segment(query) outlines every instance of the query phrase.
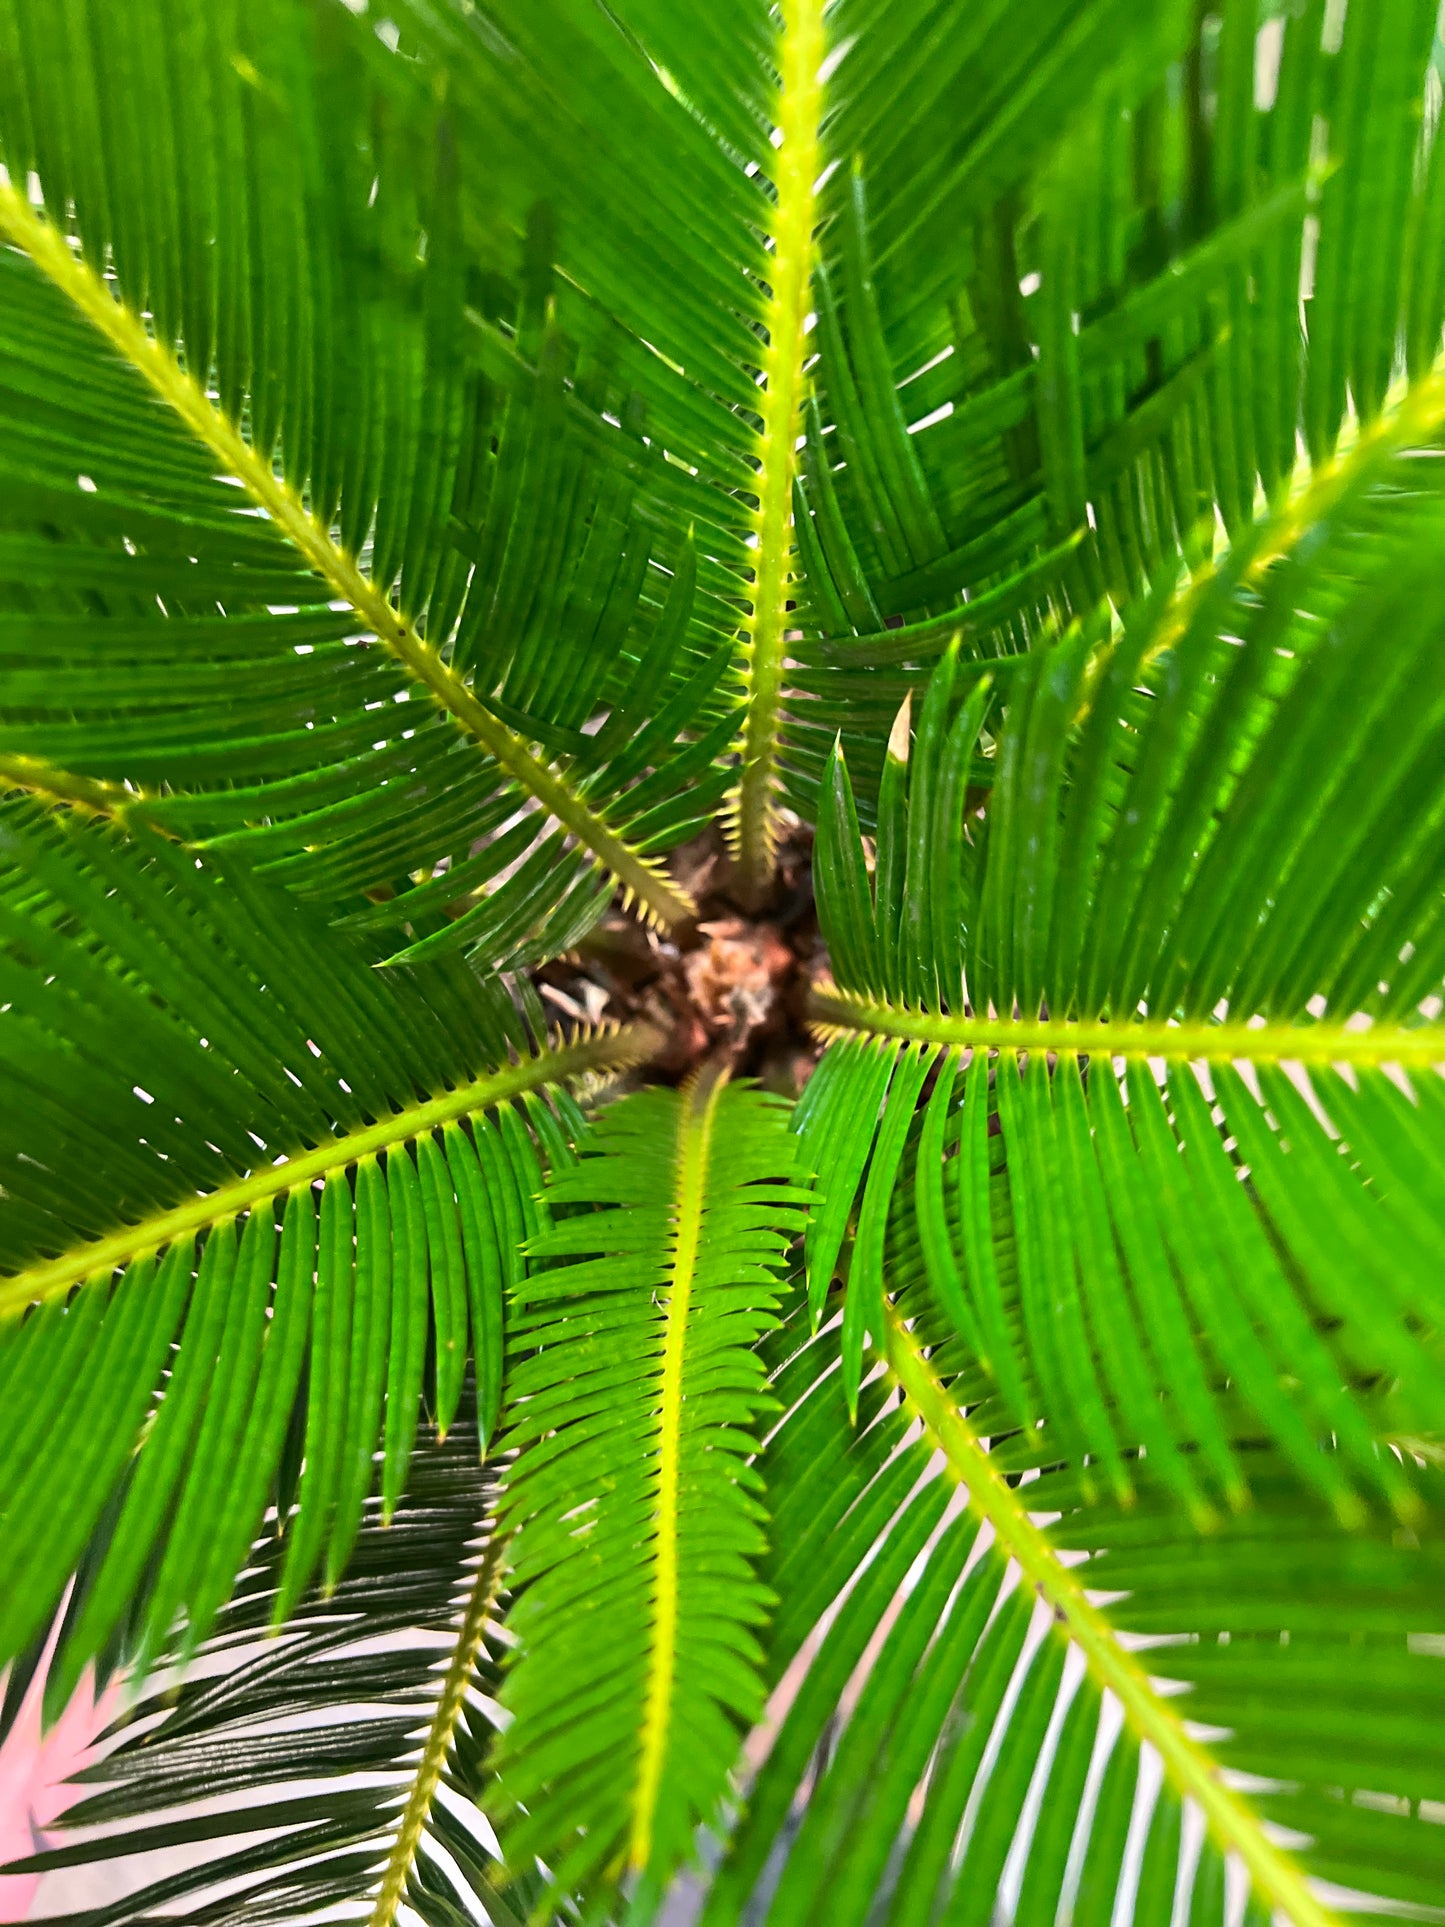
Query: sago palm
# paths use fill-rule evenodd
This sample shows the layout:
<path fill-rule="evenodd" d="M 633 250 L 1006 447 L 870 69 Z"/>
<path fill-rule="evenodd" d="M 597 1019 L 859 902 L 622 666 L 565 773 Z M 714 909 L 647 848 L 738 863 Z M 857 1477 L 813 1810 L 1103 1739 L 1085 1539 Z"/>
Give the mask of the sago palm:
<path fill-rule="evenodd" d="M 517 1922 L 1142 1927 L 1445 1916 L 1445 868 L 1445 150 L 1434 0 L 0 0 L 0 1648 L 11 1714 L 41 1672 L 52 1718 L 93 1665 L 126 1707 L 31 1871 L 103 1862 L 110 1896 L 84 1922 Z"/>

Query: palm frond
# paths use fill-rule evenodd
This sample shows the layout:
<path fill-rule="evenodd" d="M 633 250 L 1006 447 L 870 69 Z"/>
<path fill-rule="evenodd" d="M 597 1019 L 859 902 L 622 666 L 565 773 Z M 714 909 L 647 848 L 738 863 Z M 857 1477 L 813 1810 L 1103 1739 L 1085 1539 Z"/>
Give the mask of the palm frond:
<path fill-rule="evenodd" d="M 1014 681 L 986 824 L 965 809 L 970 760 L 990 695 L 979 681 L 954 713 L 960 666 L 950 654 L 933 679 L 914 740 L 902 716 L 880 790 L 876 868 L 869 879 L 843 760 L 834 758 L 818 849 L 819 904 L 838 988 L 813 998 L 815 1021 L 854 1042 L 835 1046 L 803 1101 L 810 1162 L 837 1175 L 808 1235 L 815 1305 L 827 1290 L 863 1176 L 845 1335 L 847 1382 L 857 1395 L 865 1330 L 879 1330 L 884 1229 L 893 1187 L 912 1164 L 919 1239 L 936 1288 L 1025 1423 L 1039 1407 L 1125 1492 L 1125 1447 L 1144 1442 L 1196 1505 L 1195 1475 L 1207 1462 L 1216 1493 L 1238 1504 L 1243 1488 L 1210 1387 L 1245 1398 L 1259 1425 L 1346 1515 L 1355 1512 L 1345 1473 L 1409 1509 L 1400 1471 L 1346 1391 L 1389 1395 L 1428 1432 L 1439 1427 L 1437 1244 L 1418 1207 L 1420 1182 L 1445 1150 L 1432 1066 L 1445 1048 L 1420 1007 L 1444 974 L 1436 848 L 1444 809 L 1438 591 L 1430 563 L 1407 564 L 1439 507 L 1402 462 L 1379 488 L 1358 487 L 1314 533 L 1312 555 L 1250 572 L 1251 544 L 1178 607 L 1156 595 L 1110 639 L 1081 624 Z M 1021 1325 L 1010 1328 L 993 1253 L 989 1172 L 1001 1149 L 1017 1255 Z M 1373 753 L 1381 730 L 1400 752 L 1385 771 Z M 932 1089 L 911 1154 L 914 1109 L 929 1076 Z M 1266 523 L 1256 553 L 1278 548 Z"/>
<path fill-rule="evenodd" d="M 514 1539 L 516 1602 L 509 1620 L 522 1652 L 501 1696 L 513 1718 L 498 1749 L 496 1813 L 509 1866 L 521 1873 L 539 1858 L 562 1894 L 605 1888 L 630 1873 L 634 1906 L 645 1915 L 691 1847 L 695 1827 L 716 1817 L 743 1723 L 761 1711 L 757 1635 L 768 1598 L 751 1571 L 763 1543 L 759 1481 L 748 1465 L 752 1430 L 767 1401 L 755 1340 L 772 1326 L 778 1267 L 807 1193 L 790 1181 L 798 1151 L 778 1104 L 709 1070 L 681 1092 L 640 1092 L 603 1114 L 578 1166 L 551 1179 L 549 1204 L 610 1206 L 562 1218 L 530 1248 L 534 1264 L 509 1338 L 521 1355 L 509 1375 L 509 1446 L 518 1452 L 500 1515 Z"/>
<path fill-rule="evenodd" d="M 1188 22 L 1167 6 L 1123 25 L 1108 5 L 1036 10 L 1024 26 L 1002 5 L 974 9 L 964 27 L 946 5 L 839 8 L 835 28 L 849 50 L 830 93 L 832 154 L 855 173 L 850 206 L 835 177 L 819 276 L 814 402 L 798 497 L 798 550 L 806 560 L 785 699 L 784 781 L 791 801 L 812 814 L 834 732 L 843 728 L 870 828 L 888 714 L 960 631 L 968 654 L 1016 656 L 1107 596 L 1118 606 L 1211 553 L 1216 512 L 1232 536 L 1247 533 L 1261 495 L 1281 503 L 1303 474 L 1326 478 L 1353 435 L 1403 411 L 1412 433 L 1433 439 L 1440 426 L 1441 228 L 1430 9 L 1414 0 L 1356 11 L 1343 41 L 1322 3 L 1261 23 L 1256 6 L 1232 1 Z"/>
<path fill-rule="evenodd" d="M 1422 1809 L 1440 1782 L 1438 1540 L 1379 1529 L 1349 1537 L 1270 1452 L 1257 1453 L 1256 1508 L 1210 1537 L 1200 1537 L 1144 1464 L 1134 1507 L 1087 1501 L 1075 1472 L 1052 1469 L 1049 1438 L 1017 1430 L 968 1356 L 913 1291 L 888 1316 L 885 1375 L 869 1379 L 856 1427 L 845 1408 L 833 1331 L 794 1352 L 774 1379 L 787 1410 L 762 1459 L 774 1510 L 774 1548 L 764 1572 L 780 1599 L 769 1651 L 769 1683 L 782 1683 L 767 1751 L 705 1905 L 702 1921 L 900 1923 L 941 1918 L 976 1923 L 1167 1921 L 1180 1893 L 1190 1921 L 1222 1923 L 1235 1876 L 1248 1886 L 1247 1920 L 1323 1924 L 1335 1918 L 1311 1883 L 1326 1878 L 1381 1903 L 1439 1901 L 1440 1831 Z"/>
<path fill-rule="evenodd" d="M 496 961 L 557 953 L 598 915 L 611 877 L 663 922 L 688 914 L 654 857 L 688 835 L 722 790 L 729 697 L 717 693 L 732 627 L 710 541 L 701 584 L 686 533 L 715 497 L 643 436 L 637 396 L 617 388 L 595 340 L 582 361 L 555 324 L 546 221 L 487 261 L 511 278 L 525 245 L 521 291 L 493 291 L 476 311 L 452 133 L 430 97 L 369 68 L 369 29 L 281 5 L 179 27 L 160 0 L 106 23 L 61 22 L 17 4 L 3 25 L 16 79 L 0 129 L 10 181 L 0 196 L 8 327 L 0 346 L 0 378 L 18 431 L 6 472 L 6 750 L 11 778 L 63 795 L 82 777 L 177 793 L 119 803 L 119 812 L 196 837 L 256 832 L 258 850 L 303 890 L 333 898 L 451 875 L 416 901 L 413 938 L 447 939 L 442 910 L 492 886 L 454 934 Z M 144 73 L 162 103 L 152 116 L 107 121 L 105 137 L 80 158 L 55 74 Z M 167 186 L 142 213 L 130 189 L 160 176 Z M 179 153 L 188 177 L 181 211 L 171 177 Z M 614 725 L 599 737 L 583 729 L 601 706 Z"/>
<path fill-rule="evenodd" d="M 8 1659 L 41 1631 L 91 1533 L 112 1503 L 120 1509 L 107 1553 L 52 1678 L 55 1705 L 143 1590 L 146 1652 L 160 1651 L 182 1606 L 198 1638 L 226 1596 L 280 1475 L 283 1521 L 297 1481 L 286 1447 L 293 1434 L 305 1461 L 280 1598 L 289 1608 L 323 1559 L 333 1583 L 350 1551 L 384 1427 L 383 1499 L 393 1508 L 404 1483 L 426 1377 L 444 1430 L 457 1414 L 469 1349 L 476 1355 L 483 1430 L 497 1420 L 505 1292 L 522 1276 L 521 1245 L 544 1219 L 538 1153 L 565 1161 L 578 1118 L 562 1091 L 555 1116 L 539 1094 L 575 1069 L 630 1060 L 636 1040 L 605 1036 L 540 1050 L 502 989 L 452 962 L 382 980 L 359 942 L 342 940 L 232 862 L 190 859 L 161 839 L 123 841 L 106 825 L 52 817 L 25 798 L 3 807 L 4 1124 L 0 1362 L 10 1420 L 2 1454 L 0 1648 Z"/>
<path fill-rule="evenodd" d="M 270 1630 L 284 1578 L 285 1546 L 272 1532 L 258 1541 L 247 1574 L 184 1672 L 160 1671 L 103 1738 L 103 1757 L 82 1776 L 82 1799 L 65 1814 L 61 1839 L 34 1858 L 35 1871 L 103 1866 L 126 1892 L 99 1908 L 49 1918 L 106 1927 L 173 1918 L 179 1905 L 193 1921 L 263 1922 L 331 1911 L 330 1917 L 390 1927 L 400 1898 L 433 1927 L 455 1919 L 444 1908 L 459 1861 L 488 1851 L 485 1837 L 468 1834 L 464 1805 L 446 1790 L 491 1736 L 487 1694 L 495 1692 L 505 1648 L 497 1620 L 501 1548 L 491 1530 L 497 1475 L 480 1464 L 475 1428 L 463 1422 L 443 1442 L 430 1430 L 420 1439 L 411 1487 L 388 1522 L 371 1502 L 347 1574 L 327 1597 L 313 1596 L 278 1636 Z M 126 1879 L 128 1858 L 170 1851 L 173 1869 L 149 1880 Z"/>
<path fill-rule="evenodd" d="M 761 434 L 757 454 L 759 479 L 754 582 L 742 651 L 746 709 L 737 800 L 736 834 L 743 890 L 760 893 L 773 870 L 778 756 L 786 619 L 795 564 L 792 525 L 799 422 L 805 385 L 806 321 L 811 299 L 815 188 L 821 165 L 822 70 L 825 48 L 823 0 L 784 0 L 779 45 L 777 196 L 771 220 Z"/>
<path fill-rule="evenodd" d="M 25 1679 L 60 1611 L 51 1712 L 88 1662 L 129 1668 L 136 1695 L 64 1859 L 182 1845 L 200 1861 L 89 1918 L 644 1924 L 699 1887 L 708 1922 L 1160 1927 L 1331 1921 L 1321 1879 L 1356 1888 L 1364 1910 L 1441 1909 L 1440 1591 L 1445 750 L 1444 181 L 1436 9 L 1426 0 L 1038 0 L 387 0 L 128 0 L 111 8 L 0 0 L 0 1409 L 0 1658 Z M 814 880 L 835 982 L 810 999 L 826 1053 L 794 1112 L 711 1068 L 583 1122 L 566 1079 L 637 1062 L 652 1033 L 547 1039 L 527 971 L 580 945 L 613 900 L 680 931 L 696 907 L 663 858 L 720 819 L 734 861 L 696 874 L 763 906 L 787 807 L 817 825 Z M 804 1289 L 782 1325 L 784 1255 L 802 1231 Z"/>
<path fill-rule="evenodd" d="M 889 680 L 843 671 L 901 615 L 891 701 L 927 669 L 949 610 L 1007 655 L 1106 591 L 1119 603 L 1176 560 L 1216 504 L 1233 531 L 1291 478 L 1300 423 L 1316 467 L 1331 460 L 1348 404 L 1367 423 L 1385 406 L 1400 335 L 1411 381 L 1429 381 L 1444 305 L 1427 8 L 1400 0 L 1335 44 L 1321 5 L 1260 39 L 1248 0 L 1192 25 L 1172 6 L 1125 32 L 1112 3 L 1019 19 L 990 5 L 958 33 L 943 6 L 741 8 L 726 35 L 696 10 L 404 6 L 399 30 L 312 24 L 280 6 L 177 33 L 163 4 L 101 29 L 65 28 L 15 0 L 6 33 L 21 77 L 0 128 L 14 181 L 33 172 L 56 226 L 11 186 L 9 232 L 151 380 L 321 576 L 300 582 L 319 603 L 344 598 L 398 693 L 424 693 L 432 729 L 318 763 L 290 741 L 292 797 L 269 769 L 236 778 L 255 824 L 284 813 L 292 866 L 330 885 L 335 863 L 312 866 L 294 819 L 316 809 L 370 884 L 463 860 L 459 818 L 494 834 L 525 804 L 557 825 L 518 884 L 511 842 L 475 877 L 507 897 L 472 926 L 494 954 L 529 898 L 531 948 L 554 953 L 595 911 L 593 861 L 666 921 L 687 909 L 649 859 L 691 829 L 684 782 L 644 799 L 578 735 L 580 706 L 628 625 L 640 667 L 688 525 L 698 527 L 705 587 L 674 668 L 722 662 L 740 603 L 743 711 L 736 817 L 745 880 L 765 874 L 781 796 L 812 806 L 834 728 L 865 739 Z M 143 76 L 169 112 L 105 118 L 105 137 L 82 157 L 54 71 Z M 100 503 L 85 506 L 90 546 L 122 516 L 137 556 L 89 563 L 145 591 L 149 502 Z M 402 844 L 382 832 L 380 776 L 431 796 Z M 720 789 L 725 704 L 689 741 L 691 774 Z M 72 213 L 83 248 L 112 254 L 122 303 L 79 270 L 61 235 Z M 194 177 L 113 221 L 131 185 L 165 182 L 171 155 L 195 157 Z M 173 38 L 206 77 L 207 110 L 179 97 Z M 285 139 L 303 167 L 300 195 L 279 193 L 271 169 Z M 1303 235 L 1319 225 L 1304 336 L 1297 301 Z M 556 426 L 573 417 L 593 479 L 561 460 Z M 73 779 L 127 772 L 18 748 Z M 346 166 L 320 129 L 341 111 L 355 136 Z M 275 256 L 264 299 L 248 278 L 253 247 Z M 543 885 L 563 844 L 577 852 L 567 884 Z M 338 369 L 354 375 L 363 405 L 337 409 Z M 486 753 L 419 763 L 455 750 L 458 725 Z M 802 461 L 796 442 L 809 388 L 817 404 Z M 520 293 L 499 295 L 529 232 Z M 990 74 L 959 116 L 959 76 Z M 361 730 L 364 697 L 327 722 Z M 646 695 L 654 718 L 668 701 L 654 674 Z M 72 475 L 50 486 L 76 516 Z"/>

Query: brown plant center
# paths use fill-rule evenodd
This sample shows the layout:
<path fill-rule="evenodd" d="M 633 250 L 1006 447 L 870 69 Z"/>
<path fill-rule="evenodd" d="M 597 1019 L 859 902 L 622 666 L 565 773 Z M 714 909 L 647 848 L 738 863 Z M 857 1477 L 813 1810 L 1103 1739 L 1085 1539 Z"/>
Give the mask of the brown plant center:
<path fill-rule="evenodd" d="M 664 937 L 614 908 L 573 953 L 542 966 L 533 977 L 549 1015 L 574 1021 L 647 1021 L 668 1040 L 648 1066 L 648 1081 L 678 1082 L 703 1061 L 725 1053 L 736 1074 L 757 1078 L 765 1087 L 796 1096 L 819 1057 L 820 1047 L 806 1029 L 807 990 L 822 972 L 824 952 L 817 924 L 811 881 L 811 830 L 789 821 L 770 899 L 752 915 L 736 899 L 725 841 L 712 829 L 675 853 L 671 871 L 700 904 L 696 923 Z"/>

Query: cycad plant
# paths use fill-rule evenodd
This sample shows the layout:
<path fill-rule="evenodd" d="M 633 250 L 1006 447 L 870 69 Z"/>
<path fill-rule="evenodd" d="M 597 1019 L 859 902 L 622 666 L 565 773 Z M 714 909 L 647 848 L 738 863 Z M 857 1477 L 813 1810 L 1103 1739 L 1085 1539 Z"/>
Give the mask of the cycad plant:
<path fill-rule="evenodd" d="M 12 1711 L 43 1670 L 52 1718 L 93 1665 L 127 1708 L 31 1871 L 102 1862 L 110 1894 L 83 1922 L 811 1923 L 837 1927 L 1211 1927 L 1445 1915 L 1445 689 L 1445 156 L 1434 0 L 0 0 L 0 1648 Z"/>

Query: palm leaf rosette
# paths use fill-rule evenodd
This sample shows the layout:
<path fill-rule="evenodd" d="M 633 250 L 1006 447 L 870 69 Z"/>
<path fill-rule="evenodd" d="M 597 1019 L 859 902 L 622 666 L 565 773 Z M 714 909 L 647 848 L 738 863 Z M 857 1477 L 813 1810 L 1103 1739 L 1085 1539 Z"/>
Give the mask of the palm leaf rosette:
<path fill-rule="evenodd" d="M 1445 213 L 1436 14 L 1420 0 L 961 8 L 955 0 L 540 3 L 129 0 L 107 9 L 0 0 L 0 1385 L 0 1723 L 42 1673 L 53 1718 L 89 1667 L 120 1682 L 121 1712 L 29 1867 L 55 1919 L 495 1922 L 1217 1923 L 1443 1916 L 1440 1590 L 1445 732 L 1441 485 Z M 540 995 L 628 941 L 676 983 L 720 910 L 815 981 L 775 1007 L 802 1093 L 692 1010 L 670 1044 L 636 1018 L 549 1029 Z M 76 1867 L 104 1868 L 105 1901 L 74 1904 Z"/>

